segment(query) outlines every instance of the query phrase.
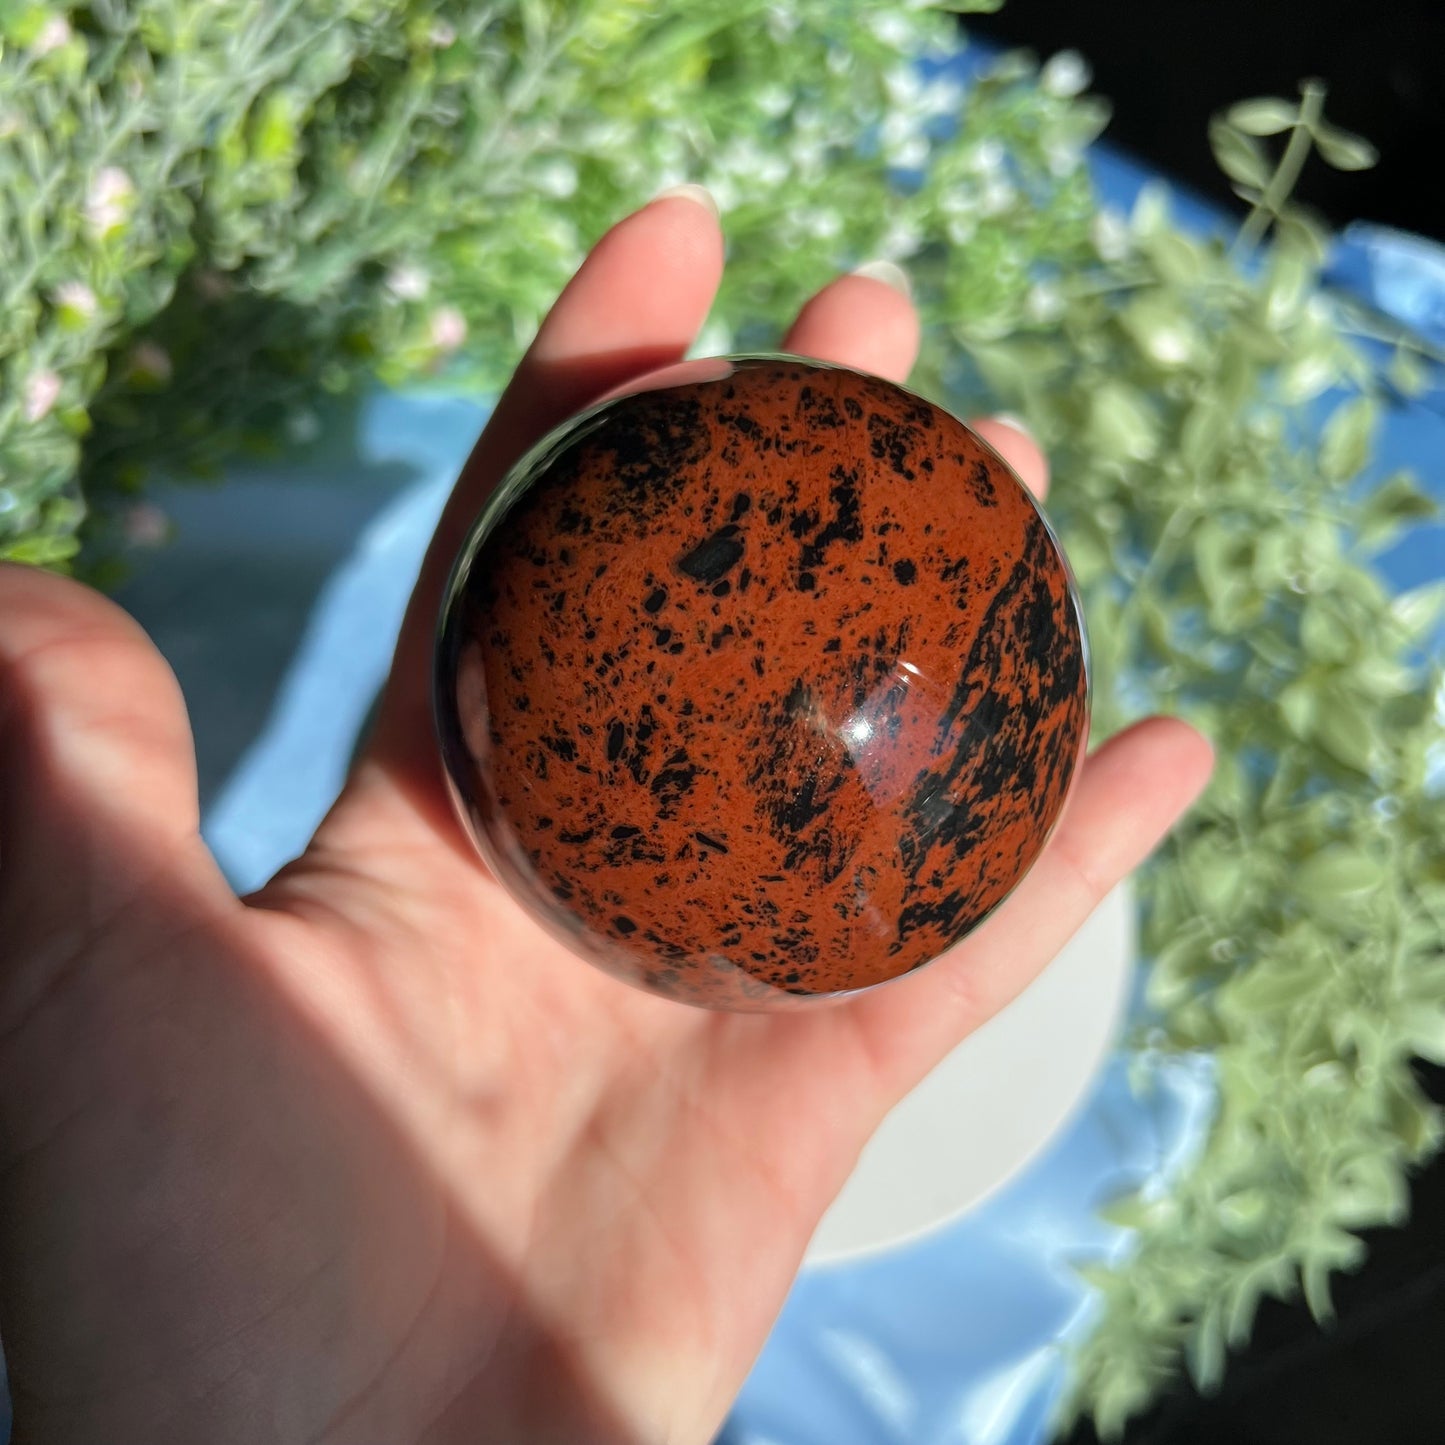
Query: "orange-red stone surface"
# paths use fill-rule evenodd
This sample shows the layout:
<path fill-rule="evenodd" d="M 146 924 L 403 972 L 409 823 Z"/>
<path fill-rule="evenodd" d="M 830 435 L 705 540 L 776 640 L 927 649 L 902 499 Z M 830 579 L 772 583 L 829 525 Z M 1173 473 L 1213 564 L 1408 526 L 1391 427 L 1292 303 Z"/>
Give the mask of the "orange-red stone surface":
<path fill-rule="evenodd" d="M 438 652 L 436 703 L 445 764 L 462 813 L 488 862 L 524 905 L 583 956 L 638 985 L 699 1004 L 757 1008 L 874 985 L 926 963 L 991 912 L 1032 864 L 1060 810 L 1086 735 L 1087 683 L 1081 624 L 1067 569 L 1035 504 L 1000 458 L 949 414 L 886 381 L 788 358 L 746 358 L 700 368 L 704 378 L 626 396 L 570 424 L 521 464 L 479 522 L 453 576 Z"/>

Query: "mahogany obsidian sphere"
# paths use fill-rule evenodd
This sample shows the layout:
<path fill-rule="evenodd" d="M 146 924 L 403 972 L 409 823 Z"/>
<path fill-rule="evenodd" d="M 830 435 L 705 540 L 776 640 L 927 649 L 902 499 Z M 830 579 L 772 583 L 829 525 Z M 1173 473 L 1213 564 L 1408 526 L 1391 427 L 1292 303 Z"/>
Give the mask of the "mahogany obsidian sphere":
<path fill-rule="evenodd" d="M 444 762 L 458 808 L 486 861 L 522 905 L 581 956 L 634 984 L 691 1003 L 726 1008 L 769 1008 L 876 985 L 925 964 L 983 920 L 1032 866 L 1060 812 L 1087 735 L 1088 677 L 1079 606 L 1067 565 L 1037 506 L 1004 461 L 957 419 L 898 386 L 849 370 L 777 355 L 683 364 L 597 406 L 555 431 L 517 464 L 474 525 L 449 582 L 438 644 L 434 697 Z"/>

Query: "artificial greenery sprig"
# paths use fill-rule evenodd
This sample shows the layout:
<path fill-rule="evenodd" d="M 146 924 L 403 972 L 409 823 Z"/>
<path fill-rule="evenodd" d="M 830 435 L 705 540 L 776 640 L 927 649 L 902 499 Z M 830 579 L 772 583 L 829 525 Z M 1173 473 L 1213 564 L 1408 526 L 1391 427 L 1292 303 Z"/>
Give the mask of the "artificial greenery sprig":
<path fill-rule="evenodd" d="M 1352 170 L 1370 161 L 1368 147 L 1324 121 L 1322 86 L 1307 83 L 1297 106 L 1269 99 L 1243 103 L 1211 128 L 1216 153 L 1252 206 L 1233 244 L 1182 238 L 1150 197 L 1136 211 L 1123 291 L 1071 277 L 1056 334 L 1024 343 L 1045 377 L 1014 396 L 1059 459 L 1059 519 L 1086 594 L 1108 725 L 1157 705 L 1194 717 L 1216 741 L 1219 769 L 1204 804 L 1142 884 L 1149 1005 L 1132 1042 L 1141 1065 L 1162 1051 L 1206 1051 L 1218 1078 L 1218 1111 L 1203 1154 L 1172 1189 L 1112 1201 L 1108 1216 L 1139 1231 L 1126 1267 L 1085 1270 L 1104 1298 L 1101 1319 L 1077 1356 L 1071 1402 L 1111 1435 L 1170 1378 L 1181 1352 L 1201 1388 L 1218 1383 L 1228 1349 L 1246 1341 L 1259 1299 L 1302 1292 L 1318 1318 L 1330 1316 L 1329 1274 L 1363 1259 L 1358 1229 L 1401 1220 L 1407 1207 L 1406 1169 L 1438 1148 L 1442 1126 L 1411 1073 L 1413 1055 L 1445 1063 L 1445 852 L 1439 827 L 1445 694 L 1428 646 L 1445 606 L 1445 581 L 1392 598 L 1369 559 L 1433 508 L 1410 475 L 1374 476 L 1369 465 L 1381 411 L 1401 375 L 1346 337 L 1348 310 L 1318 288 L 1324 237 L 1288 199 L 1309 147 Z M 1288 132 L 1289 140 L 1272 167 L 1252 135 Z"/>

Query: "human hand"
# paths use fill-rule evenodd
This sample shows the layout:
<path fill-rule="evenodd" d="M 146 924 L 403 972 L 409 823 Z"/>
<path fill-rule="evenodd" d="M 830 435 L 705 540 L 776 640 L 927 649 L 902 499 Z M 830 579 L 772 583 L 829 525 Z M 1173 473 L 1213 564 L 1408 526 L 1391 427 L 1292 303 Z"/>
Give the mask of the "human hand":
<path fill-rule="evenodd" d="M 180 1442 L 310 1445 L 476 1444 L 705 1445 L 722 1420 L 785 1295 L 813 1229 L 884 1113 L 965 1035 L 1015 996 L 1188 805 L 1208 775 L 1208 747 L 1183 724 L 1154 719 L 1113 740 L 1087 760 L 1054 840 L 1008 904 L 948 956 L 916 975 L 833 1006 L 774 1016 L 703 1013 L 627 988 L 573 958 L 515 906 L 474 857 L 443 792 L 427 704 L 431 641 L 442 581 L 467 525 L 506 466 L 541 432 L 607 390 L 684 355 L 711 304 L 723 260 L 714 216 L 687 196 L 667 196 L 621 222 L 603 239 L 555 305 L 476 448 L 440 525 L 408 613 L 377 725 L 343 794 L 305 854 L 251 899 L 234 897 L 200 840 L 192 742 L 175 680 L 148 640 L 116 607 L 76 584 L 24 568 L 0 566 L 0 1327 L 10 1359 L 17 1445 Z M 902 379 L 914 360 L 918 324 L 905 296 L 877 280 L 848 275 L 809 301 L 784 348 Z M 1018 430 L 986 421 L 977 427 L 1037 492 L 1045 486 L 1045 461 Z"/>

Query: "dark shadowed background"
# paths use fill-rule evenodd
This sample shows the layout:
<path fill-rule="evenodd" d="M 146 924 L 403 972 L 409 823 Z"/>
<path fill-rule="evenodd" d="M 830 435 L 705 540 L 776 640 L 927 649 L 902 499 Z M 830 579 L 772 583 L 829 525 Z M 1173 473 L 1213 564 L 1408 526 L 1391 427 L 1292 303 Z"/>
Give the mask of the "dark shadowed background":
<path fill-rule="evenodd" d="M 1316 75 L 1329 86 L 1325 115 L 1372 141 L 1382 153 L 1379 167 L 1366 173 L 1339 173 L 1313 159 L 1296 194 L 1338 225 L 1361 218 L 1445 238 L 1445 185 L 1439 180 L 1445 143 L 1445 0 L 1105 0 L 1012 0 L 995 16 L 967 16 L 968 31 L 996 43 L 1030 46 L 1043 56 L 1068 47 L 1080 50 L 1094 66 L 1094 89 L 1115 102 L 1109 137 L 1214 198 L 1233 201 L 1227 184 L 1215 168 L 1206 139 L 1207 118 L 1236 100 L 1266 93 L 1294 97 L 1299 80 Z"/>

